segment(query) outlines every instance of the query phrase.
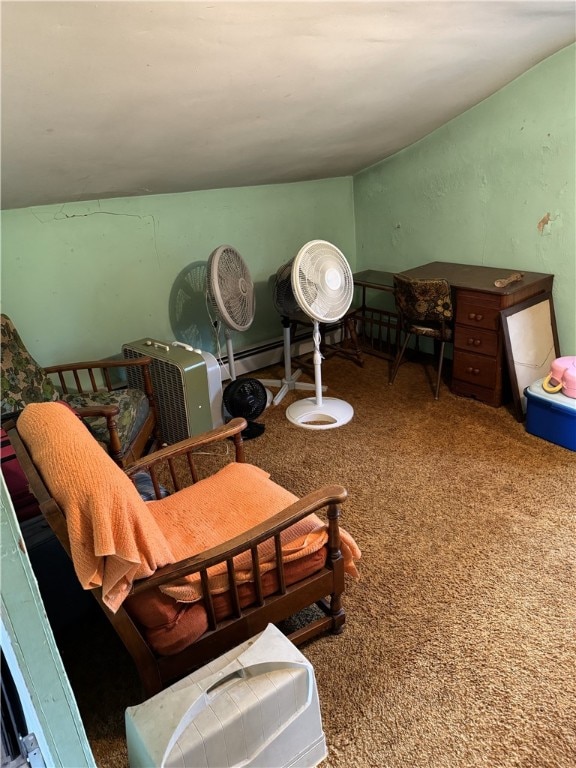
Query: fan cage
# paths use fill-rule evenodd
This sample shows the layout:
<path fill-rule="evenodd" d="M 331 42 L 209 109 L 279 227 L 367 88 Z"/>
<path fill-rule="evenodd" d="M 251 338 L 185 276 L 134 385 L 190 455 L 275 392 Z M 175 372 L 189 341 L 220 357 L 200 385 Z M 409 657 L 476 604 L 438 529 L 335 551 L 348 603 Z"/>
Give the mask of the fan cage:
<path fill-rule="evenodd" d="M 267 393 L 265 387 L 259 380 L 251 378 L 241 378 L 231 382 L 226 387 L 223 392 L 223 403 L 225 408 L 232 417 L 242 417 L 249 421 L 253 420 L 262 414 L 266 407 L 267 403 Z"/>
<path fill-rule="evenodd" d="M 215 315 L 230 329 L 242 332 L 248 330 L 253 322 L 255 311 L 255 295 L 253 282 L 248 267 L 238 251 L 230 246 L 220 246 L 210 254 L 207 267 L 207 298 Z"/>
<path fill-rule="evenodd" d="M 311 241 L 302 248 L 292 262 L 291 282 L 296 301 L 304 312 L 319 322 L 329 323 L 338 321 L 346 314 L 352 302 L 354 290 L 353 276 L 347 260 L 337 247 L 325 241 Z"/>
<path fill-rule="evenodd" d="M 277 270 L 274 287 L 273 298 L 274 305 L 279 314 L 283 317 L 287 317 L 294 320 L 301 319 L 304 314 L 300 306 L 297 301 L 292 288 L 292 260 L 282 266 Z"/>

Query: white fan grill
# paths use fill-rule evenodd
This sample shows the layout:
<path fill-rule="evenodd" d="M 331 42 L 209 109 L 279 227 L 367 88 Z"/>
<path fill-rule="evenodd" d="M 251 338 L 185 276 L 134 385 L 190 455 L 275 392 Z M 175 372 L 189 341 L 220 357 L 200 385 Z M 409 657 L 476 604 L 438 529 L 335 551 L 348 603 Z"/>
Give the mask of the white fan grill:
<path fill-rule="evenodd" d="M 292 286 L 295 297 L 304 312 L 319 322 L 327 323 L 339 321 L 347 312 L 352 302 L 354 290 L 353 276 L 347 261 L 337 247 L 324 241 L 313 241 L 303 247 L 295 258 L 292 267 Z"/>
<path fill-rule="evenodd" d="M 207 269 L 208 273 L 207 288 L 208 297 L 215 311 L 221 318 L 225 325 L 234 330 L 242 332 L 250 328 L 253 321 L 255 310 L 255 296 L 253 283 L 247 266 L 238 251 L 229 246 L 220 246 L 209 257 Z"/>

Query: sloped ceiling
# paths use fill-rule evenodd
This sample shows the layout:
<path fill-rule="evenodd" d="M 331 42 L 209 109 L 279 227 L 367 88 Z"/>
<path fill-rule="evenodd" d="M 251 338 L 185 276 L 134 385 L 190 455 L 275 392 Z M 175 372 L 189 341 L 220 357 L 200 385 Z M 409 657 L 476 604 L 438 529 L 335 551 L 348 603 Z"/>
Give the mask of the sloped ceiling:
<path fill-rule="evenodd" d="M 299 181 L 353 174 L 414 142 L 482 100 L 537 63 L 575 40 L 575 2 L 516 0 L 365 2 L 147 2 L 111 0 L 104 2 L 2 2 L 2 208 L 13 208 L 69 201 Z"/>

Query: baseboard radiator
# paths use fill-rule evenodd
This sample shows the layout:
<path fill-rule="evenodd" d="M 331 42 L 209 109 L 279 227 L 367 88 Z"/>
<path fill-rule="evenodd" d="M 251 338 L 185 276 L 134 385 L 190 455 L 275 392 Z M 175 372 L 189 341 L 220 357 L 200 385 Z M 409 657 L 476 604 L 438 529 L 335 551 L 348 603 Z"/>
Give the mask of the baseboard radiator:
<path fill-rule="evenodd" d="M 279 338 L 242 350 L 234 350 L 234 363 L 237 376 L 248 374 L 263 368 L 283 363 L 284 358 L 283 339 Z M 297 368 L 297 358 L 312 352 L 314 348 L 311 331 L 298 333 L 294 337 L 291 347 L 291 355 L 295 360 L 295 364 Z M 335 329 L 326 334 L 326 341 L 331 344 L 338 343 L 341 339 L 341 329 Z M 223 363 L 222 380 L 229 379 L 228 368 L 228 355 L 217 358 Z"/>

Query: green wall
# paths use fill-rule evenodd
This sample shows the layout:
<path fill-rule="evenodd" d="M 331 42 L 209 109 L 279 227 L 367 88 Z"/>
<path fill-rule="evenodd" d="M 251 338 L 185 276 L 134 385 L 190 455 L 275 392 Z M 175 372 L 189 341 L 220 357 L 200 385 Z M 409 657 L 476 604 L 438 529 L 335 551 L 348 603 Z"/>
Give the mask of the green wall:
<path fill-rule="evenodd" d="M 374 268 L 399 271 L 431 261 L 446 261 L 502 267 L 504 273 L 521 270 L 555 274 L 554 300 L 562 354 L 576 354 L 575 157 L 575 49 L 573 45 L 550 57 L 489 98 L 405 150 L 354 177 L 355 218 L 357 243 L 357 269 Z M 550 223 L 538 225 L 549 213 Z"/>
<path fill-rule="evenodd" d="M 311 239 L 327 239 L 343 250 L 352 266 L 355 262 L 352 183 L 351 177 L 313 182 L 106 200 L 2 211 L 2 311 L 11 316 L 31 353 L 44 365 L 119 354 L 122 344 L 148 336 L 162 340 L 173 340 L 169 306 L 176 306 L 174 284 L 182 284 L 184 270 L 191 265 L 194 279 L 202 272 L 213 248 L 228 243 L 239 251 L 248 264 L 257 294 L 256 317 L 248 332 L 233 335 L 234 351 L 283 335 L 280 319 L 273 306 L 270 279 L 281 265 L 293 258 L 301 246 Z M 193 279 L 187 298 L 176 302 L 180 308 L 173 316 L 184 317 L 187 336 L 180 339 L 214 352 L 214 340 L 203 294 L 196 291 Z"/>
<path fill-rule="evenodd" d="M 303 243 L 319 237 L 338 244 L 354 269 L 373 267 L 396 271 L 434 260 L 481 264 L 509 269 L 554 273 L 554 297 L 562 354 L 576 352 L 575 161 L 575 46 L 571 46 L 539 64 L 494 95 L 414 145 L 353 177 L 302 183 L 71 203 L 2 212 L 2 310 L 11 315 L 32 353 L 44 364 L 119 354 L 122 343 L 150 336 L 166 341 L 176 337 L 207 350 L 217 351 L 203 296 L 194 288 L 212 249 L 227 242 L 237 248 L 247 262 L 257 287 L 256 321 L 248 332 L 233 335 L 235 352 L 281 336 L 281 327 L 272 302 L 271 279 L 279 266 L 292 258 Z M 172 330 L 170 311 L 181 319 L 179 332 Z M 189 267 L 192 283 L 184 275 Z"/>

